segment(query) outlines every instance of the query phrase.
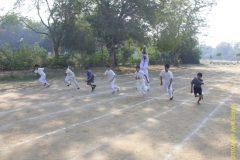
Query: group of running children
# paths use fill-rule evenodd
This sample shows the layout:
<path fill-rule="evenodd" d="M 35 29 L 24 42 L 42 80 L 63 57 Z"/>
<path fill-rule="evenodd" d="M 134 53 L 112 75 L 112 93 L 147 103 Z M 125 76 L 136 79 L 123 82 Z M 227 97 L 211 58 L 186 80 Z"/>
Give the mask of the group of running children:
<path fill-rule="evenodd" d="M 134 76 L 137 81 L 137 89 L 141 92 L 143 97 L 145 95 L 148 90 L 149 93 L 150 88 L 150 84 L 148 74 L 148 68 L 149 58 L 147 53 L 146 52 L 146 48 L 144 47 L 142 52 L 140 56 L 141 60 L 140 65 L 136 67 L 136 71 L 134 75 Z M 172 85 L 173 79 L 173 75 L 171 71 L 169 70 L 170 66 L 169 64 L 165 64 L 165 69 L 163 69 L 160 73 L 160 84 L 169 95 L 169 99 L 173 101 L 173 93 L 174 91 Z M 197 103 L 200 104 L 200 101 L 203 100 L 202 90 L 201 85 L 204 84 L 202 78 L 202 73 L 198 73 L 196 77 L 191 81 L 191 88 L 190 93 L 194 93 L 194 97 L 199 97 Z M 101 80 L 103 80 L 105 76 L 107 76 L 110 83 L 111 93 L 113 94 L 120 91 L 120 87 L 115 84 L 116 79 L 116 75 L 109 65 L 107 65 L 106 68 L 104 75 Z M 66 76 L 65 81 L 67 82 L 67 86 L 68 88 L 71 84 L 72 81 L 77 87 L 77 89 L 80 89 L 79 83 L 77 81 L 74 72 L 72 71 L 70 66 L 67 65 L 63 67 L 63 74 Z M 85 81 L 91 88 L 92 93 L 96 88 L 96 84 L 94 84 L 94 75 L 90 69 L 88 68 L 90 67 L 85 67 L 85 75 L 86 79 Z M 40 68 L 36 63 L 34 73 L 38 73 L 41 76 L 38 81 L 43 85 L 46 87 L 50 87 L 50 85 L 47 81 L 46 79 L 46 75 L 44 72 L 44 68 Z"/>

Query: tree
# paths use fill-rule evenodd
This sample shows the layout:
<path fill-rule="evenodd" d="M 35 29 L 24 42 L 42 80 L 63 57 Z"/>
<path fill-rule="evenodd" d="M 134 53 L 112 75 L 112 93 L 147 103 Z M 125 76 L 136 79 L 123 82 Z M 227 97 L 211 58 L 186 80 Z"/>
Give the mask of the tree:
<path fill-rule="evenodd" d="M 126 1 L 120 0 L 95 0 L 96 6 L 88 15 L 87 19 L 91 25 L 95 32 L 98 38 L 105 43 L 109 53 L 110 63 L 111 67 L 115 67 L 116 63 L 116 51 L 119 47 L 124 45 L 124 41 L 131 38 L 131 39 L 136 40 L 143 43 L 147 41 L 147 32 L 150 31 L 150 27 L 154 19 L 154 11 L 156 7 L 155 1 L 143 0 L 130 0 Z"/>
<path fill-rule="evenodd" d="M 221 43 L 217 45 L 216 50 L 216 52 L 220 52 L 223 54 L 221 55 L 223 59 L 229 59 L 234 58 L 234 54 L 233 45 L 231 43 L 221 42 Z"/>
<path fill-rule="evenodd" d="M 95 36 L 94 38 L 93 33 L 90 24 L 81 17 L 79 17 L 75 22 L 75 23 L 70 26 L 66 28 L 67 33 L 64 38 L 63 41 L 64 46 L 67 47 L 73 54 L 76 50 L 79 54 L 80 52 L 81 60 L 81 66 L 84 66 L 84 54 L 90 54 L 94 53 L 97 49 L 98 45 L 97 47 Z"/>
<path fill-rule="evenodd" d="M 221 52 L 217 52 L 216 55 L 217 56 L 220 58 L 222 55 L 222 53 Z"/>
<path fill-rule="evenodd" d="M 237 54 L 236 52 L 236 57 L 239 57 L 240 57 L 240 52 L 238 52 Z M 238 62 L 238 58 L 237 59 Z"/>
<path fill-rule="evenodd" d="M 22 16 L 21 20 L 26 26 L 35 32 L 39 34 L 42 34 L 48 36 L 52 41 L 52 45 L 53 49 L 52 50 L 56 57 L 57 59 L 61 52 L 62 42 L 64 37 L 66 33 L 66 28 L 75 22 L 77 15 L 79 15 L 82 11 L 85 6 L 85 1 L 69 0 L 53 0 L 53 5 L 50 5 L 50 0 L 33 0 L 31 1 L 37 12 L 37 13 L 41 23 L 43 24 L 44 28 L 38 28 L 32 20 Z M 26 0 L 17 0 L 17 4 L 21 7 L 25 1 Z M 47 19 L 45 20 L 42 15 L 43 12 L 47 13 Z M 46 8 L 46 10 L 43 9 Z"/>
<path fill-rule="evenodd" d="M 162 12 L 162 14 L 159 18 L 159 24 L 156 29 L 157 34 L 157 41 L 156 45 L 157 45 L 160 51 L 166 53 L 171 52 L 173 53 L 174 65 L 178 66 L 179 57 L 182 53 L 182 48 L 186 45 L 190 45 L 186 42 L 190 42 L 192 40 L 197 40 L 196 36 L 200 33 L 200 27 L 206 27 L 204 17 L 201 17 L 200 14 L 204 9 L 208 10 L 215 4 L 214 0 L 177 0 L 173 0 L 166 3 Z M 190 46 L 193 48 L 196 46 Z"/>

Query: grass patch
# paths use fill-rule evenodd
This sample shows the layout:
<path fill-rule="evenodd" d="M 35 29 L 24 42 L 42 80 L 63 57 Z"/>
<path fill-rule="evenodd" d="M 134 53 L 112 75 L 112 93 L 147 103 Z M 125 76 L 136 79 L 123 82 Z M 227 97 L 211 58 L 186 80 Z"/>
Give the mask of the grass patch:
<path fill-rule="evenodd" d="M 7 75 L 5 76 L 0 76 L 0 81 L 28 81 L 35 80 L 37 78 L 39 78 L 35 76 L 31 76 L 21 75 L 23 76 L 17 75 Z"/>

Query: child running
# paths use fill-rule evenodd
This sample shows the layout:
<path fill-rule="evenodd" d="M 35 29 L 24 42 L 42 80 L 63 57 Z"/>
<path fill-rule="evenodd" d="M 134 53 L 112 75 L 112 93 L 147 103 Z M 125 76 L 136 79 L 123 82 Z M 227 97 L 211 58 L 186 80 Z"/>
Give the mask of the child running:
<path fill-rule="evenodd" d="M 169 64 L 165 64 L 165 69 L 160 72 L 160 85 L 162 85 L 162 83 L 164 87 L 165 93 L 166 91 L 169 95 L 170 100 L 173 100 L 173 90 L 172 85 L 173 75 L 171 71 L 169 70 L 170 66 Z M 164 82 L 164 83 L 162 81 L 163 78 Z"/>
<path fill-rule="evenodd" d="M 115 88 L 116 89 L 118 93 L 120 89 L 120 87 L 119 87 L 115 84 L 116 78 L 115 79 L 116 75 L 111 69 L 109 64 L 108 66 L 107 64 L 106 69 L 106 70 L 102 79 L 100 80 L 103 80 L 105 76 L 108 76 L 108 79 L 110 83 L 110 87 L 112 90 L 112 94 L 116 93 L 115 92 Z"/>
<path fill-rule="evenodd" d="M 77 87 L 77 89 L 80 89 L 79 83 L 76 81 L 76 78 L 74 72 L 72 72 L 72 69 L 71 71 L 70 66 L 66 65 L 62 68 L 64 69 L 64 73 L 62 73 L 66 76 L 65 81 L 66 81 L 68 85 L 67 86 L 68 88 L 71 84 L 71 82 L 72 80 Z"/>
<path fill-rule="evenodd" d="M 149 91 L 147 85 L 146 87 L 144 78 L 148 79 L 147 78 L 144 72 L 140 70 L 140 66 L 136 66 L 136 71 L 134 75 L 136 80 L 137 80 L 137 88 L 142 94 L 143 97 L 146 93 L 146 91 Z"/>
<path fill-rule="evenodd" d="M 87 78 L 88 79 L 84 82 L 87 82 L 87 85 L 91 86 L 92 89 L 92 93 L 96 87 L 96 85 L 94 85 L 94 76 L 92 72 L 89 68 L 90 67 L 85 67 L 85 72 L 86 70 L 85 74 Z"/>
<path fill-rule="evenodd" d="M 39 66 L 37 63 L 34 67 L 35 71 L 32 72 L 37 73 L 41 76 L 40 77 L 38 81 L 41 83 L 39 84 L 45 85 L 43 86 L 47 88 L 51 86 L 50 85 L 48 82 L 47 84 L 46 75 L 44 72 L 44 68 L 39 68 Z"/>
<path fill-rule="evenodd" d="M 197 102 L 199 105 L 200 103 L 200 101 L 203 100 L 202 89 L 201 85 L 204 84 L 202 78 L 201 80 L 202 76 L 202 73 L 198 73 L 197 75 L 197 79 L 196 76 L 191 82 L 191 88 L 190 93 L 193 93 L 194 90 L 194 95 L 195 97 L 199 97 L 198 101 Z"/>

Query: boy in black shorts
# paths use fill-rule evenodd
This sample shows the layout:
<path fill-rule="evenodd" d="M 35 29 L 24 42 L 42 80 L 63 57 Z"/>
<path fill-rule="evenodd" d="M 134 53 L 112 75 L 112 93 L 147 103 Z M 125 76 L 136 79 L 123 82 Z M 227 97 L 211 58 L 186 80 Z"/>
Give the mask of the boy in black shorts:
<path fill-rule="evenodd" d="M 86 73 L 85 73 L 87 80 L 84 82 L 87 82 L 87 85 L 90 85 L 92 89 L 92 93 L 93 92 L 96 86 L 97 85 L 92 84 L 94 83 L 94 76 L 92 72 L 89 68 L 90 67 L 85 67 L 85 69 Z"/>
<path fill-rule="evenodd" d="M 200 104 L 200 101 L 203 100 L 202 89 L 201 85 L 204 84 L 202 78 L 201 80 L 202 76 L 202 73 L 198 73 L 197 75 L 197 79 L 196 76 L 191 82 L 191 89 L 190 93 L 193 93 L 194 90 L 194 93 L 195 97 L 199 97 L 198 102 L 196 103 Z"/>

